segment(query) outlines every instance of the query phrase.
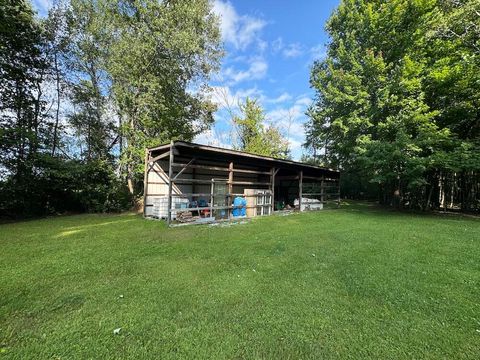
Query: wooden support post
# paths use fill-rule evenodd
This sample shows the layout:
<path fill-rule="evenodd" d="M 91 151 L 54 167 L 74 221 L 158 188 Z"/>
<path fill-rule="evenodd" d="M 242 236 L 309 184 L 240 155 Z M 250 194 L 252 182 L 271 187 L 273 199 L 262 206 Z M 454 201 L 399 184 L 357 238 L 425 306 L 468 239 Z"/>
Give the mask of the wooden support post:
<path fill-rule="evenodd" d="M 192 179 L 196 180 L 196 170 L 194 167 L 192 170 Z M 196 193 L 197 192 L 196 189 L 196 183 L 192 183 L 192 193 Z M 192 197 L 192 201 L 194 200 Z"/>
<path fill-rule="evenodd" d="M 270 215 L 272 215 L 274 211 L 274 207 L 275 199 L 274 195 L 275 193 L 275 176 L 277 172 L 278 171 L 274 168 L 272 168 L 271 171 L 271 178 L 270 193 L 271 198 L 270 203 L 271 201 L 271 206 Z"/>
<path fill-rule="evenodd" d="M 172 140 L 170 144 L 169 164 L 168 185 L 168 199 L 167 220 L 167 224 L 169 227 L 171 222 L 172 216 L 172 185 L 173 187 L 172 180 L 172 165 L 174 161 L 174 152 L 173 154 L 174 147 L 174 143 Z"/>
<path fill-rule="evenodd" d="M 214 180 L 212 177 L 211 181 L 211 185 L 210 202 L 210 217 L 213 217 L 214 198 Z"/>
<path fill-rule="evenodd" d="M 322 176 L 321 184 L 320 193 L 321 195 L 321 199 L 320 199 L 323 205 L 324 199 L 324 176 Z"/>
<path fill-rule="evenodd" d="M 145 152 L 144 167 L 145 165 L 144 172 L 144 184 L 143 203 L 143 217 L 147 216 L 146 215 L 146 203 L 148 187 L 148 182 L 149 168 L 150 168 L 148 160 L 149 154 L 149 150 L 145 148 Z"/>
<path fill-rule="evenodd" d="M 303 170 L 301 170 L 299 176 L 299 210 L 301 213 L 302 209 L 302 204 L 303 186 Z"/>
<path fill-rule="evenodd" d="M 228 187 L 228 200 L 227 204 L 228 206 L 232 206 L 233 202 L 232 195 L 231 195 L 233 192 L 233 178 L 234 174 L 233 169 L 234 165 L 233 162 L 230 162 L 229 164 L 229 168 Z M 228 212 L 228 219 L 230 219 L 232 210 L 229 207 Z"/>
<path fill-rule="evenodd" d="M 340 176 L 339 174 L 338 183 L 338 196 L 337 209 L 340 205 L 341 201 L 340 184 Z"/>

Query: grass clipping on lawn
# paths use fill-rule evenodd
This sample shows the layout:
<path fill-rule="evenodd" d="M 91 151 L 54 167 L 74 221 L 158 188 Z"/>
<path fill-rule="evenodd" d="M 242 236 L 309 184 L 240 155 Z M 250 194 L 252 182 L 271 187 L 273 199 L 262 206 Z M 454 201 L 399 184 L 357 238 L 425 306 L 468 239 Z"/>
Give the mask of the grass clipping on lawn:
<path fill-rule="evenodd" d="M 228 227 L 199 226 L 167 229 L 163 222 L 147 221 L 136 215 L 85 215 L 0 225 L 0 358 L 34 358 L 209 358 L 454 358 L 477 359 L 480 352 L 480 223 L 478 219 L 386 212 L 371 206 L 355 204 L 337 210 L 313 212 L 290 216 L 274 216 L 257 219 L 247 224 Z"/>

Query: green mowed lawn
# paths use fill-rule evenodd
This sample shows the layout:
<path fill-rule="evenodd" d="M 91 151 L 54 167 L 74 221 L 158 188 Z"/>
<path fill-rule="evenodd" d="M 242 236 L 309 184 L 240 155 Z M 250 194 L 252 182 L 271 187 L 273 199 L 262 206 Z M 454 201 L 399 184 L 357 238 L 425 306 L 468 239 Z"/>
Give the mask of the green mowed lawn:
<path fill-rule="evenodd" d="M 358 204 L 329 211 L 256 219 L 247 224 L 232 226 L 198 226 L 167 229 L 162 222 L 144 220 L 136 215 L 89 215 L 62 217 L 0 226 L 0 358 L 34 359 L 167 358 L 409 358 L 479 359 L 480 355 L 480 220 L 472 218 L 406 214 L 383 211 L 374 207 Z"/>

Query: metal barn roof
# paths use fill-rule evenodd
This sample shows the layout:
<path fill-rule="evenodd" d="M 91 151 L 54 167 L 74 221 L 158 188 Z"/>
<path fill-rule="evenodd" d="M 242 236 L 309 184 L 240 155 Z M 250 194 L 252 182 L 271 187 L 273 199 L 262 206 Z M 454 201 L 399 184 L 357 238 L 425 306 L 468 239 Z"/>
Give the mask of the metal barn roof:
<path fill-rule="evenodd" d="M 220 155 L 226 158 L 235 158 L 250 162 L 253 166 L 274 166 L 299 170 L 303 169 L 312 171 L 313 172 L 320 172 L 334 177 L 338 177 L 340 173 L 338 170 L 317 166 L 296 161 L 265 156 L 229 149 L 183 141 L 176 141 L 172 143 L 176 150 L 186 155 L 209 156 L 215 156 L 216 160 Z M 161 145 L 147 149 L 152 154 L 158 154 L 169 150 L 171 143 Z"/>

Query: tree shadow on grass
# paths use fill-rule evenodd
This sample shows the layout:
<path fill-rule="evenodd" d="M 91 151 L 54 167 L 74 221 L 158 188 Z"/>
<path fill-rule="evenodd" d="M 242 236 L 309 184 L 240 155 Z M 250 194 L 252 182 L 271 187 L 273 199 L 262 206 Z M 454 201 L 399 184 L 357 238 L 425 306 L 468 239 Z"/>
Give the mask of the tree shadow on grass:
<path fill-rule="evenodd" d="M 373 215 L 383 217 L 416 217 L 420 218 L 441 220 L 445 219 L 456 220 L 469 220 L 476 221 L 480 220 L 480 216 L 471 214 L 443 212 L 439 211 L 427 211 L 403 209 L 398 209 L 381 205 L 377 202 L 369 201 L 343 200 L 339 208 L 347 212 L 352 212 L 365 215 Z"/>

